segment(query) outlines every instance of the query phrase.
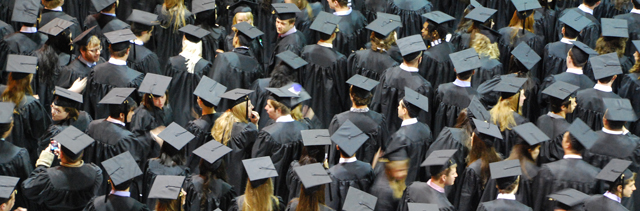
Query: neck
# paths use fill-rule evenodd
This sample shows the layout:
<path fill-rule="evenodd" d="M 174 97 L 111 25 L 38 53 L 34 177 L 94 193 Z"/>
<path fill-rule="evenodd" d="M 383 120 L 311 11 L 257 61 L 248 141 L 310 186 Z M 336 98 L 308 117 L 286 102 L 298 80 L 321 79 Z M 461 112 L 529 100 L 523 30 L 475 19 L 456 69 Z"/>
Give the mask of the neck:
<path fill-rule="evenodd" d="M 202 116 L 211 114 L 215 113 L 215 109 L 208 107 L 203 106 L 202 108 L 201 106 L 202 110 L 202 115 L 204 115 Z"/>
<path fill-rule="evenodd" d="M 145 43 L 148 41 L 144 38 L 146 37 L 140 36 L 136 36 L 136 40 L 140 41 L 144 43 Z"/>
<path fill-rule="evenodd" d="M 355 155 L 350 157 L 346 157 L 341 154 L 340 157 L 340 158 L 344 159 L 348 159 L 356 157 L 355 156 Z"/>
<path fill-rule="evenodd" d="M 403 121 L 406 120 L 413 118 L 409 116 L 410 115 L 405 114 L 400 117 Z"/>
<path fill-rule="evenodd" d="M 103 13 L 115 14 L 116 10 L 114 6 L 111 10 L 107 11 L 100 11 Z"/>
<path fill-rule="evenodd" d="M 602 83 L 598 81 L 597 84 L 600 85 L 610 87 L 612 86 L 612 83 L 611 82 L 607 83 Z"/>
<path fill-rule="evenodd" d="M 61 159 L 60 164 L 61 165 L 67 167 L 79 167 L 83 165 L 83 163 L 84 163 L 82 159 L 79 160 L 75 162 L 69 162 L 65 159 Z"/>
<path fill-rule="evenodd" d="M 471 82 L 471 77 L 467 78 L 469 79 L 464 80 L 458 77 L 457 78 L 458 80 L 466 82 Z"/>
<path fill-rule="evenodd" d="M 437 185 L 438 186 L 442 188 L 446 187 L 445 186 L 444 182 L 441 182 L 439 179 L 432 177 L 431 180 L 432 183 Z"/>
<path fill-rule="evenodd" d="M 352 108 L 360 109 L 364 109 L 369 107 L 367 105 L 363 105 L 359 106 L 354 103 L 352 103 Z"/>
<path fill-rule="evenodd" d="M 559 112 L 555 113 L 557 112 L 552 112 L 552 113 L 560 116 L 564 118 L 566 118 L 566 112 L 565 111 L 561 111 Z"/>
<path fill-rule="evenodd" d="M 122 57 L 117 57 L 113 55 L 111 55 L 111 58 L 119 60 L 126 61 L 128 57 L 128 54 L 127 54 Z"/>
<path fill-rule="evenodd" d="M 583 5 L 588 8 L 592 10 L 595 10 L 593 9 L 597 6 L 596 5 L 592 6 L 589 6 L 583 3 L 582 5 Z"/>
<path fill-rule="evenodd" d="M 565 148 L 564 151 L 564 155 L 572 155 L 581 156 L 581 153 L 576 152 L 572 149 L 568 148 Z"/>
<path fill-rule="evenodd" d="M 408 62 L 404 61 L 403 60 L 403 64 L 408 67 L 418 68 L 419 64 L 418 62 L 415 62 L 415 64 L 412 64 Z"/>
<path fill-rule="evenodd" d="M 339 12 L 348 11 L 349 9 L 349 7 L 348 6 L 344 6 L 344 7 L 338 5 L 334 10 L 337 12 Z"/>
<path fill-rule="evenodd" d="M 124 190 L 116 190 L 114 191 L 125 192 L 130 192 L 130 188 L 128 188 Z"/>
<path fill-rule="evenodd" d="M 571 38 L 564 36 L 563 37 L 564 39 L 573 40 L 574 41 L 578 39 L 576 38 Z"/>
<path fill-rule="evenodd" d="M 574 65 L 572 64 L 574 63 L 571 63 L 567 62 L 567 68 L 576 69 L 582 69 L 582 67 L 578 67 Z M 568 61 L 570 58 L 567 58 Z"/>
<path fill-rule="evenodd" d="M 624 131 L 622 128 L 616 129 L 611 128 L 609 125 L 606 124 L 602 126 L 604 127 L 604 128 L 608 130 L 615 131 Z"/>

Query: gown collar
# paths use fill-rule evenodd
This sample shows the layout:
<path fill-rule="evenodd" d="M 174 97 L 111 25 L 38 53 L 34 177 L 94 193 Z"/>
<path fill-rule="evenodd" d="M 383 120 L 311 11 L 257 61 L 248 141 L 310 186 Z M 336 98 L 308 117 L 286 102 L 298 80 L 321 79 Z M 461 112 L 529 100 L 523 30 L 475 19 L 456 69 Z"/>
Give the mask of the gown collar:
<path fill-rule="evenodd" d="M 20 30 L 21 33 L 35 33 L 37 32 L 37 28 L 36 27 L 32 27 L 22 26 Z"/>
<path fill-rule="evenodd" d="M 582 159 L 583 157 L 579 155 L 565 155 L 564 154 L 563 159 Z"/>
<path fill-rule="evenodd" d="M 621 203 L 621 198 L 614 194 L 608 191 L 605 194 L 604 192 L 604 196 L 619 203 Z"/>
<path fill-rule="evenodd" d="M 406 66 L 403 62 L 399 67 L 403 70 L 407 71 L 408 72 L 418 72 L 419 70 L 419 69 L 414 67 L 410 67 Z"/>
<path fill-rule="evenodd" d="M 293 34 L 297 32 L 297 30 L 295 26 L 293 26 L 290 30 L 285 33 L 280 35 L 281 38 L 285 37 L 289 35 Z"/>
<path fill-rule="evenodd" d="M 513 194 L 504 194 L 500 193 L 499 195 L 498 193 L 497 199 L 513 200 L 516 200 L 516 196 Z"/>
<path fill-rule="evenodd" d="M 599 84 L 596 84 L 593 88 L 600 91 L 605 92 L 612 92 L 612 87 L 607 86 Z"/>
<path fill-rule="evenodd" d="M 124 127 L 125 125 L 125 123 L 119 120 L 111 118 L 112 117 L 107 117 L 109 118 L 105 119 L 106 121 L 119 125 Z"/>
<path fill-rule="evenodd" d="M 351 7 L 348 8 L 350 9 L 345 11 L 339 12 L 334 12 L 333 14 L 337 16 L 341 16 L 350 15 L 352 12 L 353 11 Z"/>
<path fill-rule="evenodd" d="M 100 12 L 101 14 L 110 16 L 115 17 L 116 17 L 116 14 L 112 13 L 108 13 Z"/>
<path fill-rule="evenodd" d="M 465 87 L 471 87 L 471 82 L 463 81 L 458 79 L 454 79 L 456 80 L 452 83 L 455 85 L 459 87 L 467 88 Z"/>
<path fill-rule="evenodd" d="M 326 43 L 318 42 L 317 46 L 318 45 L 323 47 L 332 48 L 333 48 L 333 44 L 331 43 Z"/>
<path fill-rule="evenodd" d="M 50 9 L 48 9 L 46 10 L 55 11 L 62 12 L 63 11 L 61 6 L 58 6 L 58 7 Z"/>
<path fill-rule="evenodd" d="M 278 118 L 277 118 L 275 122 L 291 122 L 295 121 L 290 114 L 282 116 Z"/>
<path fill-rule="evenodd" d="M 233 51 L 233 52 L 249 56 L 250 55 L 249 50 L 249 48 L 245 46 L 240 46 L 231 50 Z"/>
<path fill-rule="evenodd" d="M 602 132 L 612 135 L 625 135 L 629 132 L 623 131 L 625 130 L 621 131 L 615 131 L 607 129 L 603 127 L 602 130 Z"/>
<path fill-rule="evenodd" d="M 555 119 L 565 119 L 565 118 L 559 115 L 553 113 L 553 112 L 550 111 L 546 114 L 549 116 Z"/>
<path fill-rule="evenodd" d="M 566 72 L 574 74 L 581 75 L 583 74 L 583 70 L 579 68 L 567 68 Z"/>
<path fill-rule="evenodd" d="M 350 108 L 350 111 L 353 112 L 360 113 L 364 113 L 369 112 L 370 109 L 368 107 L 364 108 L 352 108 L 354 107 Z"/>
<path fill-rule="evenodd" d="M 583 4 L 582 4 L 578 6 L 578 10 L 579 9 L 582 11 L 591 15 L 593 15 L 594 11 Z"/>
<path fill-rule="evenodd" d="M 632 9 L 631 9 L 630 13 L 640 14 L 640 10 L 634 8 Z"/>
<path fill-rule="evenodd" d="M 339 163 L 351 163 L 357 161 L 357 159 L 354 155 L 354 157 L 348 158 L 341 158 L 339 159 Z"/>
<path fill-rule="evenodd" d="M 144 45 L 144 42 L 138 39 L 136 39 L 133 41 L 131 42 L 135 44 L 135 45 L 142 46 Z"/>
<path fill-rule="evenodd" d="M 563 37 L 560 41 L 561 42 L 566 44 L 573 45 L 573 42 L 577 39 L 571 39 Z"/>
<path fill-rule="evenodd" d="M 122 60 L 111 57 L 108 62 L 114 65 L 122 66 L 126 65 L 126 60 Z"/>
<path fill-rule="evenodd" d="M 428 185 L 432 188 L 441 193 L 445 193 L 445 189 L 439 186 L 434 183 L 433 183 L 431 179 L 430 178 L 427 182 L 427 186 Z"/>
<path fill-rule="evenodd" d="M 418 122 L 417 119 L 418 118 L 409 118 L 411 119 L 403 120 L 401 126 L 401 127 L 404 126 L 410 125 L 414 124 Z"/>
<path fill-rule="evenodd" d="M 95 66 L 97 63 L 95 62 L 91 63 L 88 61 L 83 57 L 82 56 L 81 54 L 78 58 L 80 61 L 86 65 L 91 68 Z"/>
<path fill-rule="evenodd" d="M 127 191 L 113 191 L 112 190 L 111 195 L 114 195 L 122 197 L 130 197 L 131 193 Z"/>

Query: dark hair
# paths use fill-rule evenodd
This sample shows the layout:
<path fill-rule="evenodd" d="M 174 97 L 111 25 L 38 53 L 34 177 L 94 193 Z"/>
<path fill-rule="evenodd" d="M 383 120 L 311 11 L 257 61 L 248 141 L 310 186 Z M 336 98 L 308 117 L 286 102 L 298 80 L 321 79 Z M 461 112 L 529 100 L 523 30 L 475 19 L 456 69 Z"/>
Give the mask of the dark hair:
<path fill-rule="evenodd" d="M 469 71 L 457 74 L 457 77 L 461 80 L 468 80 L 474 73 L 473 69 L 472 71 Z"/>
<path fill-rule="evenodd" d="M 113 45 L 110 45 L 109 50 L 111 55 L 117 57 L 124 57 L 129 49 L 130 47 L 130 46 L 123 50 L 118 51 L 114 51 L 111 47 Z"/>
<path fill-rule="evenodd" d="M 11 129 L 12 127 L 13 122 L 9 122 L 11 123 L 0 123 L 0 138 L 2 138 L 1 136 L 3 135 Z"/>
<path fill-rule="evenodd" d="M 316 163 L 321 162 L 324 160 L 325 152 L 326 151 L 324 146 L 304 146 L 302 149 L 301 154 L 300 161 L 299 159 L 299 164 L 303 165 L 312 163 Z"/>
<path fill-rule="evenodd" d="M 252 39 L 244 34 L 239 32 L 236 32 L 235 34 L 238 39 L 239 44 L 242 46 L 251 46 L 252 43 Z"/>
<path fill-rule="evenodd" d="M 358 87 L 352 85 L 349 90 L 350 94 L 350 95 L 353 99 L 353 103 L 357 106 L 363 106 L 368 105 L 371 101 L 372 96 L 371 92 Z"/>
<path fill-rule="evenodd" d="M 529 71 L 519 60 L 512 55 L 511 54 L 509 61 L 509 69 L 508 73 L 528 73 Z"/>
<path fill-rule="evenodd" d="M 562 100 L 554 97 L 550 97 L 548 98 L 549 104 L 549 110 L 553 112 L 554 113 L 558 113 L 562 111 L 562 106 L 564 106 L 568 108 L 571 104 L 570 98 L 565 99 L 567 100 Z"/>
<path fill-rule="evenodd" d="M 82 157 L 84 152 L 84 150 L 80 151 L 78 154 L 74 154 L 73 152 L 68 149 L 63 145 L 60 149 L 63 153 L 62 152 L 62 156 L 69 160 L 73 161 L 71 162 L 76 162 L 83 158 Z"/>
<path fill-rule="evenodd" d="M 535 163 L 535 162 L 528 150 L 531 149 L 535 148 L 539 145 L 536 145 L 532 146 L 525 142 L 520 136 L 516 138 L 521 139 L 522 143 L 521 144 L 517 144 L 512 147 L 510 154 L 507 160 L 519 160 L 520 162 L 521 167 L 524 167 L 526 163 L 525 162 Z M 529 178 L 530 177 L 526 171 L 521 172 Z"/>
<path fill-rule="evenodd" d="M 571 149 L 574 151 L 579 153 L 582 154 L 586 148 L 572 135 L 569 132 L 569 141 L 571 145 Z"/>
<path fill-rule="evenodd" d="M 347 0 L 336 0 L 341 7 L 343 7 L 347 6 L 349 1 Z"/>
<path fill-rule="evenodd" d="M 583 3 L 588 6 L 591 7 L 595 5 L 597 3 L 601 1 L 599 0 L 583 0 Z"/>
<path fill-rule="evenodd" d="M 292 82 L 294 82 L 295 78 L 294 79 L 294 74 L 292 74 L 293 70 L 288 66 L 282 62 L 281 62 L 277 65 L 276 65 L 270 76 L 271 76 L 271 79 L 269 83 L 269 87 L 281 87 L 286 85 Z"/>
<path fill-rule="evenodd" d="M 608 127 L 615 130 L 619 130 L 623 128 L 626 122 L 624 121 L 617 121 L 607 120 L 608 122 Z"/>
<path fill-rule="evenodd" d="M 135 35 L 136 36 L 141 36 L 142 34 L 142 32 L 148 32 L 152 30 L 153 28 L 153 26 L 150 26 L 138 23 L 132 22 L 131 25 L 131 30 Z"/>
<path fill-rule="evenodd" d="M 609 77 L 605 77 L 597 80 L 598 82 L 603 83 L 607 83 L 611 82 L 611 81 L 613 78 L 613 76 L 607 76 Z"/>
<path fill-rule="evenodd" d="M 133 182 L 133 179 L 129 179 L 131 180 L 128 180 L 118 185 L 114 185 L 115 190 L 125 190 L 130 187 L 130 186 Z"/>
<path fill-rule="evenodd" d="M 333 33 L 328 35 L 320 32 L 316 32 L 319 39 L 320 40 L 328 40 L 332 37 Z"/>
<path fill-rule="evenodd" d="M 161 164 L 165 165 L 166 166 L 184 166 L 186 162 L 185 153 L 185 149 L 184 147 L 180 150 L 177 149 L 170 144 L 169 144 L 165 142 L 161 147 L 160 152 L 161 153 L 159 159 Z"/>
<path fill-rule="evenodd" d="M 108 107 L 109 112 L 109 116 L 113 118 L 119 118 L 120 114 L 124 114 L 125 116 L 127 115 L 129 110 L 127 105 L 123 103 L 124 104 L 109 104 Z"/>
<path fill-rule="evenodd" d="M 195 25 L 201 25 L 201 28 L 203 25 L 208 27 L 215 26 L 216 23 L 215 12 L 216 9 L 210 9 L 212 10 L 208 10 L 200 12 L 196 14 L 195 15 Z"/>
<path fill-rule="evenodd" d="M 634 1 L 630 1 L 632 2 L 635 9 L 640 9 L 640 2 Z"/>
<path fill-rule="evenodd" d="M 58 55 L 52 46 L 48 42 L 39 49 L 35 53 L 38 59 L 37 64 L 38 67 L 36 76 L 38 77 L 37 80 L 41 82 L 48 81 L 53 81 L 57 71 L 58 71 L 58 66 L 59 62 Z"/>
<path fill-rule="evenodd" d="M 589 60 L 585 60 L 585 61 L 581 63 L 577 60 L 576 59 L 573 52 L 573 47 L 572 49 L 568 51 L 570 52 L 568 54 L 571 59 L 572 62 L 574 66 L 579 67 L 581 68 L 585 66 L 588 61 Z"/>
<path fill-rule="evenodd" d="M 202 98 L 200 98 L 204 106 L 209 108 L 213 108 L 215 105 Z"/>
<path fill-rule="evenodd" d="M 609 185 L 608 190 L 610 192 L 616 194 L 618 194 L 617 187 L 621 185 L 624 190 L 624 186 L 632 182 L 633 181 L 635 181 L 636 176 L 637 178 L 637 173 L 633 172 L 632 173 L 632 177 L 630 178 L 625 178 L 623 179 L 620 177 L 613 182 L 605 182 Z"/>
<path fill-rule="evenodd" d="M 439 24 L 436 23 L 431 21 L 428 21 L 429 25 L 428 23 L 427 31 L 430 33 L 434 32 L 433 31 L 437 32 L 438 36 L 438 38 L 444 38 L 447 34 L 449 30 L 449 27 L 447 27 L 447 23 Z"/>
<path fill-rule="evenodd" d="M 423 53 L 422 51 L 418 51 L 418 52 L 411 53 L 407 55 L 403 56 L 403 60 L 408 63 L 416 63 L 422 54 Z"/>
<path fill-rule="evenodd" d="M 114 2 L 114 3 L 106 7 L 102 10 L 100 11 L 103 12 L 107 12 L 111 10 L 112 9 L 114 8 L 112 7 L 116 7 L 116 2 Z"/>
<path fill-rule="evenodd" d="M 406 101 L 407 100 L 403 98 L 401 105 L 407 110 L 409 117 L 414 118 L 416 118 L 419 114 L 421 109 L 418 107 Z"/>
<path fill-rule="evenodd" d="M 499 161 L 503 160 L 499 156 L 495 150 L 494 146 L 487 146 L 483 140 L 479 137 L 477 132 L 472 138 L 472 146 L 469 153 L 466 158 L 467 166 L 471 165 L 474 162 L 479 159 L 481 160 L 481 167 L 480 176 L 483 186 L 487 181 L 490 177 L 491 179 L 491 174 L 489 166 L 490 163 Z"/>
<path fill-rule="evenodd" d="M 580 33 L 581 32 L 579 32 L 571 27 L 565 24 L 564 28 L 565 30 L 564 36 L 570 39 L 574 39 L 578 37 Z"/>
<path fill-rule="evenodd" d="M 212 193 L 211 186 L 210 188 L 212 182 L 215 182 L 216 179 L 220 179 L 226 182 L 227 181 L 226 166 L 224 159 L 220 159 L 213 163 L 208 162 L 203 159 L 201 159 L 199 164 L 200 176 L 204 181 L 202 186 L 202 190 L 203 194 L 201 200 L 201 208 L 205 205 L 207 201 L 208 195 Z"/>

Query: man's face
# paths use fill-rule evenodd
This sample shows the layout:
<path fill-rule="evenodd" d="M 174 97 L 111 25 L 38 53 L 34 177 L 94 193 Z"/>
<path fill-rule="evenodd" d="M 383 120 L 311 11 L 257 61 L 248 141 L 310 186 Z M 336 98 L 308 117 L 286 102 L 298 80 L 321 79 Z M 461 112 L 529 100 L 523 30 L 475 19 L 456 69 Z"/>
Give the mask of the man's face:
<path fill-rule="evenodd" d="M 423 25 L 423 29 L 421 30 L 422 38 L 426 40 L 432 39 L 431 38 L 428 31 L 428 27 L 429 25 L 427 21 L 425 21 L 425 23 Z"/>
<path fill-rule="evenodd" d="M 0 206 L 0 207 L 2 210 L 3 211 L 11 211 L 15 203 L 15 196 L 17 192 L 17 191 L 13 190 L 15 191 L 11 194 L 11 198 L 6 202 Z"/>
<path fill-rule="evenodd" d="M 633 192 L 634 191 L 636 190 L 635 183 L 635 181 L 631 181 L 629 184 L 625 185 L 622 192 L 622 196 L 625 197 L 631 197 Z"/>
<path fill-rule="evenodd" d="M 264 109 L 267 111 L 269 118 L 275 120 L 279 117 L 277 116 L 275 108 L 270 104 L 272 104 L 272 100 L 268 100 L 267 104 L 266 104 Z"/>
<path fill-rule="evenodd" d="M 458 175 L 457 173 L 457 169 L 455 168 L 451 168 L 451 171 L 446 175 L 445 176 L 445 186 L 450 186 L 454 184 L 455 180 Z"/>
<path fill-rule="evenodd" d="M 570 99 L 571 103 L 569 108 L 567 109 L 566 113 L 573 113 L 574 110 L 577 105 L 576 98 L 574 97 L 570 97 Z"/>
<path fill-rule="evenodd" d="M 289 30 L 293 28 L 294 24 L 295 23 L 291 23 L 287 20 L 281 20 L 278 18 L 276 18 L 276 23 L 277 33 L 280 34 L 284 34 L 289 31 Z"/>
<path fill-rule="evenodd" d="M 83 58 L 89 62 L 94 63 L 92 62 L 97 62 L 99 61 L 102 48 L 100 45 L 95 45 L 97 46 L 87 46 L 86 50 L 84 51 L 81 50 L 80 52 Z"/>

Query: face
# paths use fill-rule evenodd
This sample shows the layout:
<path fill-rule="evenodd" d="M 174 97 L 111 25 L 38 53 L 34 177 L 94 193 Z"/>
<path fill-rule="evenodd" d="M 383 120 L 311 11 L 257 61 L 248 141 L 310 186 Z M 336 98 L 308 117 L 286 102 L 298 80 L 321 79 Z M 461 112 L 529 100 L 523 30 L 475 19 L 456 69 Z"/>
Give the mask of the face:
<path fill-rule="evenodd" d="M 455 179 L 458 175 L 457 173 L 457 169 L 455 168 L 451 168 L 451 170 L 448 175 L 444 175 L 445 177 L 445 186 L 450 186 L 454 184 L 455 180 Z"/>
<path fill-rule="evenodd" d="M 636 190 L 635 183 L 635 181 L 631 181 L 629 184 L 625 185 L 623 190 L 622 192 L 622 196 L 625 197 L 631 197 L 633 192 L 634 191 Z"/>
<path fill-rule="evenodd" d="M 249 99 L 248 104 L 248 111 L 253 111 L 254 109 L 254 105 L 252 105 L 252 103 Z"/>
<path fill-rule="evenodd" d="M 164 105 L 166 101 L 166 95 L 159 97 L 154 97 L 153 100 L 154 106 L 158 107 L 159 108 L 163 108 Z"/>
<path fill-rule="evenodd" d="M 266 110 L 268 114 L 271 119 L 275 120 L 280 116 L 277 113 L 277 112 L 273 106 L 270 104 L 272 104 L 272 100 L 268 100 L 267 105 L 266 103 L 265 110 Z"/>
<path fill-rule="evenodd" d="M 330 8 L 330 9 L 334 9 L 335 11 L 335 7 L 334 4 L 335 6 L 335 1 L 331 0 L 327 0 L 328 4 Z"/>
<path fill-rule="evenodd" d="M 87 47 L 86 51 L 80 51 L 83 58 L 89 62 L 97 62 L 99 61 L 102 48 L 102 47 L 98 45 L 99 46 Z"/>
<path fill-rule="evenodd" d="M 51 110 L 52 120 L 55 121 L 59 121 L 63 120 L 67 118 L 69 114 L 65 111 L 63 107 L 57 106 L 56 105 L 52 103 L 51 106 L 52 109 Z"/>
<path fill-rule="evenodd" d="M 534 161 L 537 160 L 538 157 L 540 152 L 541 145 L 537 145 L 537 146 L 531 149 L 529 149 L 529 152 L 532 157 Z"/>
<path fill-rule="evenodd" d="M 401 118 L 407 113 L 407 111 L 405 107 L 403 106 L 404 102 L 402 99 L 399 104 L 397 110 L 398 108 L 398 117 Z"/>
<path fill-rule="evenodd" d="M 3 211 L 10 211 L 13 207 L 15 203 L 15 196 L 17 192 L 15 189 L 11 195 L 10 199 L 1 206 L 0 207 L 2 210 Z"/>
<path fill-rule="evenodd" d="M 421 32 L 423 39 L 430 39 L 430 37 L 428 31 L 428 24 L 429 26 L 428 22 L 425 22 L 423 25 L 423 30 L 422 28 Z"/>
<path fill-rule="evenodd" d="M 389 174 L 394 180 L 399 181 L 405 179 L 408 173 L 408 169 L 407 165 L 399 165 L 395 168 L 390 168 L 389 170 Z"/>
<path fill-rule="evenodd" d="M 519 106 L 520 107 L 522 107 L 526 98 L 524 91 L 525 90 L 520 90 Z"/>
<path fill-rule="evenodd" d="M 566 109 L 566 113 L 573 113 L 574 110 L 577 105 L 576 98 L 574 97 L 570 97 L 570 103 L 571 101 L 570 107 Z"/>
<path fill-rule="evenodd" d="M 249 18 L 248 13 L 243 12 L 241 13 L 237 13 L 235 17 L 236 17 L 237 24 L 238 23 L 245 22 L 251 24 L 249 25 L 253 25 L 253 21 Z"/>
<path fill-rule="evenodd" d="M 276 25 L 277 31 L 279 34 L 283 34 L 287 32 L 291 29 L 293 28 L 295 23 L 291 23 L 287 20 L 281 20 L 278 18 L 276 18 Z"/>

